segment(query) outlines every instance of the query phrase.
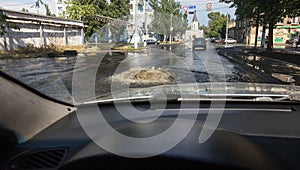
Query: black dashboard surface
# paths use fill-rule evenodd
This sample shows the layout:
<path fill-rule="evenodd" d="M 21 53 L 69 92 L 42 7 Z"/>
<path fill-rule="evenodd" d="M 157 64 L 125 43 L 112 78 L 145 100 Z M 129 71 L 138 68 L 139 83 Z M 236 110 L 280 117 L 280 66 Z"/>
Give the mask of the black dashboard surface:
<path fill-rule="evenodd" d="M 2 169 L 113 169 L 227 169 L 300 169 L 299 165 L 300 153 L 300 124 L 298 123 L 300 119 L 299 104 L 295 103 L 286 103 L 242 102 L 238 103 L 232 102 L 227 102 L 221 121 L 213 135 L 205 143 L 199 143 L 199 135 L 206 119 L 210 104 L 208 101 L 200 104 L 200 109 L 193 113 L 187 111 L 186 118 L 180 120 L 184 125 L 192 122 L 189 118 L 189 114 L 197 114 L 197 120 L 189 133 L 180 143 L 170 150 L 162 154 L 153 157 L 145 158 L 127 158 L 115 155 L 106 151 L 93 142 L 85 132 L 81 126 L 77 118 L 76 112 L 69 114 L 28 141 L 20 144 L 13 142 L 3 143 L 0 160 Z M 178 116 L 176 109 L 181 107 L 179 102 L 169 102 L 164 113 L 156 120 L 146 125 L 131 122 L 120 116 L 114 106 L 110 104 L 98 105 L 104 116 L 111 126 L 120 133 L 130 136 L 139 137 L 143 137 L 152 136 L 161 133 L 175 122 L 174 121 Z M 136 108 L 141 110 L 149 108 L 149 103 L 139 102 L 134 104 Z M 88 105 L 81 107 L 91 107 Z M 144 119 L 148 119 L 146 114 Z"/>

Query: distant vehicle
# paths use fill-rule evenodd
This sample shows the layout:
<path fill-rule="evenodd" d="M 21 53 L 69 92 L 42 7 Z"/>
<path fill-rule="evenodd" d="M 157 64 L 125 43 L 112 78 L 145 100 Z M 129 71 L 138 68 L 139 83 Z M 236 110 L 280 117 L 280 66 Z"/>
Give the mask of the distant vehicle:
<path fill-rule="evenodd" d="M 232 38 L 228 38 L 224 40 L 224 43 L 233 44 L 237 43 L 237 40 L 236 40 Z"/>
<path fill-rule="evenodd" d="M 287 40 L 286 44 L 287 42 L 287 44 L 291 44 L 295 46 L 297 44 L 298 40 L 297 38 L 292 38 L 294 39 Z"/>
<path fill-rule="evenodd" d="M 223 39 L 217 37 L 213 37 L 215 38 L 212 38 L 210 42 L 215 43 L 222 43 L 223 41 Z"/>
<path fill-rule="evenodd" d="M 196 38 L 193 40 L 193 44 L 192 49 L 195 50 L 206 50 L 206 42 L 205 38 Z"/>
<path fill-rule="evenodd" d="M 144 41 L 148 44 L 147 45 L 151 44 L 155 44 L 156 45 L 160 44 L 160 41 L 156 41 L 158 40 L 155 38 L 149 38 Z"/>

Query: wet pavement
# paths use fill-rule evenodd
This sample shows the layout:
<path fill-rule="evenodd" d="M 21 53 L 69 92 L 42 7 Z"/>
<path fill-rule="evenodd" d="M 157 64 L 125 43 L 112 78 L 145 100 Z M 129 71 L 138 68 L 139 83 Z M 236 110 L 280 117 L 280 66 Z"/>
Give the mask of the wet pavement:
<path fill-rule="evenodd" d="M 99 96 L 110 93 L 111 89 L 112 77 L 115 76 L 114 83 L 126 83 L 126 77 L 120 75 L 131 75 L 137 73 L 123 74 L 132 71 L 133 67 L 137 70 L 148 70 L 146 69 L 160 70 L 167 73 L 172 77 L 169 82 L 164 81 L 160 82 L 158 80 L 151 84 L 137 81 L 131 84 L 130 87 L 144 87 L 165 84 L 205 82 L 248 82 L 271 83 L 278 83 L 272 74 L 279 69 L 281 74 L 292 73 L 297 84 L 299 81 L 299 69 L 297 66 L 265 59 L 260 57 L 242 56 L 240 58 L 245 64 L 238 63 L 228 58 L 219 55 L 212 44 L 208 44 L 207 50 L 203 51 L 191 51 L 191 43 L 186 44 L 167 46 L 151 46 L 138 52 L 100 52 L 95 51 L 91 52 L 87 50 L 76 57 L 37 58 L 15 59 L 0 59 L 0 69 L 18 79 L 28 85 L 40 91 L 45 94 L 60 100 L 71 102 L 72 86 L 72 80 L 75 64 L 78 72 L 84 72 L 96 70 L 95 94 Z M 88 78 L 80 81 L 83 86 L 94 82 L 88 82 Z M 273 77 L 269 79 L 263 76 Z"/>
<path fill-rule="evenodd" d="M 299 85 L 300 85 L 300 65 L 295 62 L 296 58 L 300 56 L 295 55 L 291 57 L 289 54 L 282 53 L 276 54 L 278 57 L 274 55 L 275 56 L 264 56 L 256 54 L 254 54 L 250 52 L 243 52 L 240 47 L 233 47 L 229 48 L 218 48 L 218 50 L 220 54 L 224 54 L 230 56 L 231 59 L 234 60 L 242 65 L 244 65 L 251 69 L 258 74 L 265 76 L 265 77 L 274 79 L 280 83 Z M 289 58 L 291 58 L 291 61 L 289 61 Z"/>

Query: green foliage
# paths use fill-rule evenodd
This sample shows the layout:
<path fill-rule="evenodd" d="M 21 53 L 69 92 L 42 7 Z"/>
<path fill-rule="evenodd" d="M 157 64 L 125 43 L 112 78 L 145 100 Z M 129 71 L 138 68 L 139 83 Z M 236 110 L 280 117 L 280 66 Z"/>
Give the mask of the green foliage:
<path fill-rule="evenodd" d="M 4 35 L 6 32 L 7 24 L 6 20 L 7 16 L 2 12 L 4 11 L 0 11 L 0 35 Z"/>
<path fill-rule="evenodd" d="M 124 20 L 122 21 L 128 20 L 128 16 L 130 15 L 130 10 L 129 12 L 130 6 L 130 0 L 111 0 L 111 2 L 108 7 L 110 9 L 119 9 L 117 10 L 110 10 L 110 11 L 106 16 L 113 18 L 119 19 Z M 110 30 L 117 40 L 119 40 L 121 35 L 123 35 L 125 34 L 126 26 L 122 25 L 114 24 L 110 24 Z"/>
<path fill-rule="evenodd" d="M 4 12 L 0 10 L 0 35 L 3 35 L 1 36 L 5 35 L 10 28 L 19 29 L 19 27 L 15 24 L 11 23 L 7 21 L 7 17 Z"/>
<path fill-rule="evenodd" d="M 222 14 L 219 13 L 221 12 L 212 12 L 208 14 L 209 22 L 209 29 L 207 31 L 208 36 L 211 37 L 220 37 L 220 36 L 224 38 L 226 33 L 226 21 L 227 23 L 226 15 Z M 230 20 L 230 15 L 228 15 L 228 20 Z"/>
<path fill-rule="evenodd" d="M 21 11 L 24 12 L 29 12 L 29 10 L 24 8 L 23 7 Z"/>
<path fill-rule="evenodd" d="M 256 23 L 257 19 L 260 25 L 265 24 L 269 26 L 269 33 L 268 48 L 269 50 L 273 49 L 273 30 L 276 25 L 276 23 L 282 21 L 283 18 L 287 16 L 291 17 L 296 16 L 300 14 L 300 5 L 299 0 L 255 0 L 251 1 L 247 0 L 235 0 L 232 6 L 237 8 L 236 13 L 237 16 L 238 14 L 241 18 L 246 19 L 251 19 Z"/>
<path fill-rule="evenodd" d="M 209 37 L 209 27 L 204 25 L 200 25 L 199 28 L 201 31 L 202 29 L 205 37 Z"/>
<path fill-rule="evenodd" d="M 44 4 L 42 0 L 36 0 L 35 5 L 34 6 L 38 8 L 40 8 L 40 4 L 43 5 Z"/>
<path fill-rule="evenodd" d="M 99 15 L 100 16 L 106 16 L 114 18 L 122 19 L 123 16 L 125 16 L 129 15 L 129 0 L 111 0 L 111 4 L 108 4 L 106 0 L 72 0 L 66 4 L 71 4 L 67 7 L 66 12 L 66 14 L 67 18 L 75 20 L 81 20 L 89 27 L 85 28 L 85 33 L 87 37 L 89 37 L 94 33 L 99 33 L 101 28 L 107 23 L 95 19 L 95 16 Z M 116 27 L 115 29 L 111 29 L 113 30 L 117 30 Z"/>
<path fill-rule="evenodd" d="M 165 36 L 170 34 L 171 20 L 172 17 L 172 25 L 173 29 L 172 34 L 176 35 L 176 34 L 180 36 L 185 33 L 185 29 L 186 30 L 188 25 L 187 20 L 187 15 L 185 14 L 180 13 L 180 8 L 181 6 L 179 2 L 175 2 L 175 0 L 149 0 L 149 5 L 155 10 L 154 15 L 154 19 L 148 27 L 148 28 L 150 32 L 154 32 L 159 34 L 163 34 Z"/>
<path fill-rule="evenodd" d="M 55 16 L 55 14 L 51 13 L 51 11 L 48 4 L 45 3 L 44 5 L 46 10 L 46 16 Z"/>
<path fill-rule="evenodd" d="M 36 0 L 34 5 L 31 7 L 35 7 L 37 10 L 38 15 L 39 13 L 40 6 L 44 4 L 45 3 L 41 0 Z"/>

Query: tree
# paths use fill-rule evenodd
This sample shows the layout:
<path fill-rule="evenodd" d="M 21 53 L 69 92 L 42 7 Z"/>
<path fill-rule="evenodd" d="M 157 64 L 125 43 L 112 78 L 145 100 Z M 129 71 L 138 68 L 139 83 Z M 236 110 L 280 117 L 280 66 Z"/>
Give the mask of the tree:
<path fill-rule="evenodd" d="M 35 4 L 31 7 L 35 7 L 37 10 L 37 14 L 39 14 L 39 12 L 40 6 L 44 4 L 42 0 L 36 0 Z"/>
<path fill-rule="evenodd" d="M 204 25 L 200 25 L 199 28 L 201 31 L 202 29 L 205 37 L 209 37 L 209 27 Z"/>
<path fill-rule="evenodd" d="M 208 14 L 208 18 L 210 19 L 208 23 L 209 23 L 209 27 L 208 34 L 209 37 L 217 37 L 221 36 L 223 38 L 225 37 L 226 31 L 226 24 L 227 20 L 226 15 L 222 14 L 219 13 L 221 12 L 212 12 Z M 230 14 L 228 17 L 230 21 Z"/>
<path fill-rule="evenodd" d="M 8 22 L 7 20 L 8 18 L 3 11 L 0 10 L 0 35 L 4 37 L 4 46 L 5 50 L 7 50 L 6 35 L 6 34 L 10 28 L 19 29 L 18 25 L 17 25 L 13 23 Z"/>
<path fill-rule="evenodd" d="M 2 35 L 2 36 L 6 33 L 8 24 L 7 20 L 6 22 L 7 16 L 2 12 L 4 11 L 0 11 L 0 35 Z"/>
<path fill-rule="evenodd" d="M 262 2 L 264 1 L 258 0 L 247 1 L 243 0 L 235 0 L 231 7 L 237 7 L 236 13 L 234 13 L 240 17 L 240 18 L 245 19 L 250 19 L 254 22 L 251 22 L 255 24 L 251 25 L 256 27 L 255 39 L 255 43 L 254 47 L 256 48 L 257 47 L 258 29 L 262 22 L 262 12 L 261 7 L 265 5 L 266 4 Z"/>
<path fill-rule="evenodd" d="M 66 12 L 66 14 L 68 19 L 78 20 L 82 20 L 85 25 L 88 25 L 88 27 L 84 29 L 86 36 L 89 37 L 94 33 L 98 31 L 101 27 L 103 27 L 105 23 L 100 21 L 97 21 L 95 18 L 96 15 L 100 15 L 104 13 L 106 13 L 108 5 L 106 4 L 106 0 L 72 0 L 67 4 L 71 4 L 67 7 Z"/>
<path fill-rule="evenodd" d="M 171 15 L 172 17 L 172 21 L 173 33 L 178 33 L 176 34 L 182 35 L 185 31 L 187 28 L 188 23 L 187 22 L 187 15 L 185 14 L 180 13 L 180 10 L 179 10 L 181 6 L 179 2 L 175 2 L 174 0 L 149 0 L 149 5 L 155 10 L 153 19 L 154 18 L 148 27 L 149 31 L 164 35 L 164 41 L 166 41 L 166 36 L 169 35 L 170 31 L 171 21 Z"/>
<path fill-rule="evenodd" d="M 106 24 L 106 22 L 97 20 L 94 16 L 107 16 L 109 17 L 123 19 L 121 18 L 129 14 L 129 0 L 111 0 L 109 5 L 106 0 L 71 0 L 71 1 L 66 4 L 71 4 L 67 7 L 66 14 L 67 18 L 77 20 L 82 20 L 86 26 L 87 24 L 88 26 L 89 27 L 85 28 L 85 33 L 87 37 L 89 37 L 94 33 L 99 33 L 100 29 Z M 116 30 L 118 29 L 114 29 L 112 30 Z"/>
<path fill-rule="evenodd" d="M 269 28 L 268 41 L 267 48 L 268 50 L 272 50 L 273 48 L 273 34 L 276 23 L 280 22 L 283 18 L 287 16 L 290 17 L 294 17 L 300 14 L 300 4 L 298 0 L 269 0 L 268 3 L 269 1 L 268 5 L 264 5 L 262 9 L 262 7 L 259 7 L 263 14 L 263 18 L 264 22 L 268 24 Z M 267 2 L 266 0 L 262 0 L 266 2 L 265 4 L 267 4 Z"/>
<path fill-rule="evenodd" d="M 23 7 L 21 11 L 24 12 L 29 12 L 29 10 L 24 8 Z"/>
<path fill-rule="evenodd" d="M 273 31 L 277 23 L 287 16 L 292 17 L 300 14 L 300 4 L 298 0 L 256 0 L 252 1 L 246 0 L 235 0 L 233 5 L 231 6 L 237 7 L 236 15 L 241 15 L 241 16 L 246 19 L 252 19 L 256 24 L 256 29 L 258 29 L 259 25 L 263 24 L 264 25 L 268 25 L 269 30 L 268 39 L 268 43 L 267 50 L 272 50 L 273 48 Z"/>
<path fill-rule="evenodd" d="M 124 20 L 128 20 L 128 16 L 130 15 L 130 0 L 111 0 L 111 2 L 108 6 L 108 9 L 119 9 L 117 10 L 111 10 L 108 14 L 107 12 L 106 16 L 113 18 Z M 114 24 L 110 24 L 110 30 L 117 40 L 120 40 L 121 35 L 124 35 L 125 33 L 126 28 L 124 25 Z"/>
<path fill-rule="evenodd" d="M 48 4 L 45 3 L 44 5 L 46 10 L 46 16 L 55 16 L 55 14 L 51 13 L 51 11 Z"/>

